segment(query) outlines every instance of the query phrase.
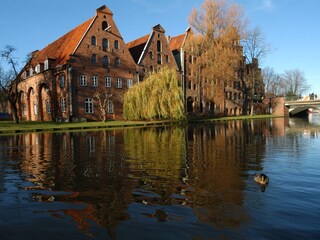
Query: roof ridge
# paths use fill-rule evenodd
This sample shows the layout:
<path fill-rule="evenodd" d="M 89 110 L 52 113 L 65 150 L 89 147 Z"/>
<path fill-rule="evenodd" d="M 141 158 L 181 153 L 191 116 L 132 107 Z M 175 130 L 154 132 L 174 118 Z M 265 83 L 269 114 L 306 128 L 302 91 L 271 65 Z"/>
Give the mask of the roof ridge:
<path fill-rule="evenodd" d="M 131 41 L 127 43 L 126 44 L 129 49 L 145 43 L 147 42 L 150 35 L 151 34 L 147 34 L 143 36 Z"/>
<path fill-rule="evenodd" d="M 95 17 L 91 17 L 91 18 L 80 24 L 68 32 L 49 44 L 41 50 L 37 51 L 31 61 L 31 66 L 35 66 L 38 62 L 44 62 L 47 58 L 51 58 L 56 60 L 54 65 L 63 64 L 68 60 L 69 56 L 73 52 L 87 30 L 91 23 Z"/>

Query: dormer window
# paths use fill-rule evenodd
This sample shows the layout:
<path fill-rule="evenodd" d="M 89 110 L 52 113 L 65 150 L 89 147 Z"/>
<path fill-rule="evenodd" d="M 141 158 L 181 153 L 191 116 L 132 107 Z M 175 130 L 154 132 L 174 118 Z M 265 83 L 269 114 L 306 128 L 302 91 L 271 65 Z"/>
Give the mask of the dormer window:
<path fill-rule="evenodd" d="M 91 38 L 91 45 L 96 46 L 96 38 L 97 37 L 93 36 Z"/>
<path fill-rule="evenodd" d="M 44 70 L 48 70 L 49 68 L 49 60 L 47 60 L 49 59 L 45 60 L 44 65 Z"/>
<path fill-rule="evenodd" d="M 27 71 L 24 71 L 23 74 L 23 78 L 27 78 Z"/>
<path fill-rule="evenodd" d="M 36 73 L 40 73 L 41 70 L 40 65 L 41 64 L 37 64 L 35 70 Z"/>
<path fill-rule="evenodd" d="M 31 76 L 35 73 L 34 72 L 33 68 L 30 68 L 29 71 L 29 76 Z"/>

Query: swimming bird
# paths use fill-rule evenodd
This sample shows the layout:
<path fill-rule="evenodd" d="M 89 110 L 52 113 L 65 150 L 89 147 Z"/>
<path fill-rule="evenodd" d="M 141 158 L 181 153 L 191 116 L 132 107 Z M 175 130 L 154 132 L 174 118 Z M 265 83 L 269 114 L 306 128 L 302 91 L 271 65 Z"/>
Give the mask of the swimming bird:
<path fill-rule="evenodd" d="M 260 174 L 256 174 L 254 177 L 254 181 L 259 184 L 262 185 L 267 185 L 269 182 L 269 177 L 266 175 L 262 173 L 258 173 Z"/>

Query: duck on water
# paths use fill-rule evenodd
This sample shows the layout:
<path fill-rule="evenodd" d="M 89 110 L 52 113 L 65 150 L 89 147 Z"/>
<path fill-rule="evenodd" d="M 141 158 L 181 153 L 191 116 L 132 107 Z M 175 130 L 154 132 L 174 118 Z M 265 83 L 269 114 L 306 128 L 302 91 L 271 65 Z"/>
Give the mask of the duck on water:
<path fill-rule="evenodd" d="M 269 178 L 266 174 L 262 173 L 259 173 L 254 176 L 254 181 L 259 184 L 263 186 L 267 185 L 269 182 Z"/>

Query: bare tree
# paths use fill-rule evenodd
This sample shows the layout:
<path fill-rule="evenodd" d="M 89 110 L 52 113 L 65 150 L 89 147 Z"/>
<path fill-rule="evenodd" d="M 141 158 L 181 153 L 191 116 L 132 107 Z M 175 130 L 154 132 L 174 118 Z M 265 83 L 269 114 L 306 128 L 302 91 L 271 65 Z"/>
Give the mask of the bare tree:
<path fill-rule="evenodd" d="M 19 95 L 18 86 L 19 81 L 20 83 L 18 68 L 18 63 L 16 59 L 15 59 L 13 55 L 16 50 L 13 46 L 12 46 L 7 45 L 0 53 L 1 58 L 8 64 L 9 70 L 5 72 L 3 71 L 0 72 L 0 87 L 5 97 L 5 98 L 9 103 L 10 108 L 13 116 L 13 119 L 15 123 L 19 123 L 18 111 L 18 107 L 17 104 L 20 97 Z"/>
<path fill-rule="evenodd" d="M 270 43 L 267 42 L 266 39 L 265 35 L 262 30 L 258 27 L 254 27 L 253 29 L 248 30 L 245 34 L 245 36 L 242 42 L 244 54 L 248 63 L 252 63 L 254 59 L 258 59 L 261 62 L 263 58 L 265 58 L 268 54 L 272 52 L 273 50 Z"/>
<path fill-rule="evenodd" d="M 97 90 L 94 94 L 94 99 L 96 102 L 98 106 L 98 111 L 99 117 L 102 122 L 106 122 L 107 118 L 108 110 L 108 101 L 112 96 L 112 94 L 107 91 L 103 92 Z"/>
<path fill-rule="evenodd" d="M 293 69 L 295 70 L 286 70 L 282 76 L 282 78 L 285 84 L 283 90 L 284 93 L 287 99 L 295 99 L 299 98 L 309 90 L 311 86 L 308 83 L 306 78 L 305 77 L 303 72 L 298 69 Z"/>
<path fill-rule="evenodd" d="M 252 29 L 248 30 L 245 34 L 245 36 L 242 42 L 243 48 L 243 52 L 245 56 L 247 63 L 251 64 L 253 66 L 255 62 L 257 63 L 262 61 L 262 59 L 267 56 L 266 55 L 272 51 L 271 45 L 267 42 L 264 34 L 260 28 L 259 27 L 255 27 Z M 263 83 L 257 83 L 259 76 L 256 75 L 256 71 L 253 70 L 251 76 L 252 88 L 247 90 L 249 91 L 251 96 L 254 96 L 255 92 L 255 86 Z M 251 99 L 251 115 L 253 115 L 254 111 L 254 106 L 253 102 L 254 100 L 252 97 Z"/>
<path fill-rule="evenodd" d="M 2 88 L 2 86 L 0 89 L 0 111 L 4 112 L 8 112 L 8 102 L 7 98 L 6 93 Z M 1 66 L 0 67 L 0 87 L 2 84 L 3 82 L 6 77 L 4 76 L 4 72 Z"/>
<path fill-rule="evenodd" d="M 192 70 L 194 77 L 196 83 L 197 81 L 199 92 L 201 89 L 202 79 L 206 79 L 212 82 L 218 81 L 225 82 L 231 79 L 234 79 L 235 73 L 239 66 L 239 63 L 242 58 L 242 51 L 239 43 L 246 25 L 246 21 L 243 16 L 242 8 L 238 5 L 234 4 L 229 4 L 227 0 L 205 0 L 203 4 L 199 10 L 194 9 L 189 17 L 189 22 L 193 29 L 194 34 L 192 34 L 187 44 L 187 51 L 193 58 Z M 201 98 L 201 93 L 198 94 Z"/>
<path fill-rule="evenodd" d="M 266 97 L 275 97 L 281 94 L 282 93 L 281 91 L 284 85 L 283 78 L 277 73 L 276 73 L 274 69 L 270 67 L 267 67 L 262 70 L 263 81 L 264 81 Z"/>

